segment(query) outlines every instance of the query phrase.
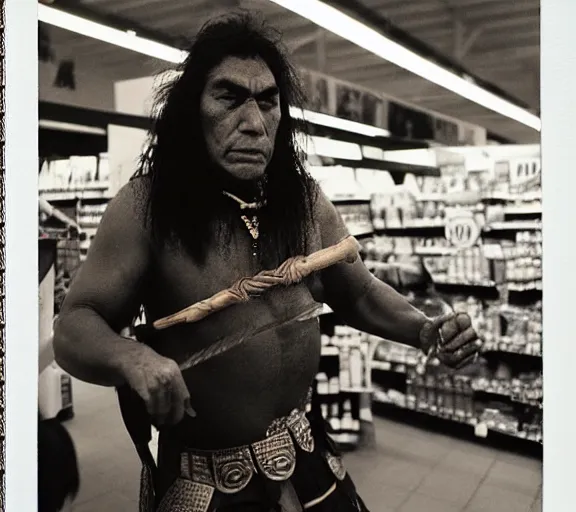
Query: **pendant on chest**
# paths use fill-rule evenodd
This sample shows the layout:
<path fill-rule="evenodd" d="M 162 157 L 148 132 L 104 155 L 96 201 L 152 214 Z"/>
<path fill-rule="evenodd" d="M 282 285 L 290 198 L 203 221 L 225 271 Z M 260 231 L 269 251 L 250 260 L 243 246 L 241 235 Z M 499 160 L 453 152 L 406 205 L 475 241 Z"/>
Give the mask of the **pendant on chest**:
<path fill-rule="evenodd" d="M 253 240 L 252 245 L 252 255 L 257 258 L 258 254 L 258 247 L 259 229 L 259 225 L 257 216 L 255 214 L 251 219 L 245 215 L 240 215 L 247 228 Z"/>
<path fill-rule="evenodd" d="M 259 224 L 258 219 L 256 215 L 252 216 L 252 220 L 245 215 L 241 215 L 241 217 L 247 227 L 250 234 L 254 240 L 258 240 L 259 236 Z"/>
<path fill-rule="evenodd" d="M 249 216 L 245 214 L 241 214 L 240 216 L 253 240 L 252 245 L 252 254 L 254 257 L 258 257 L 258 241 L 260 233 L 259 232 L 259 221 L 257 215 L 253 215 Z M 234 195 L 224 191 L 223 194 L 238 203 L 241 211 L 252 210 L 257 210 L 266 203 L 265 201 L 261 202 L 247 203 Z"/>

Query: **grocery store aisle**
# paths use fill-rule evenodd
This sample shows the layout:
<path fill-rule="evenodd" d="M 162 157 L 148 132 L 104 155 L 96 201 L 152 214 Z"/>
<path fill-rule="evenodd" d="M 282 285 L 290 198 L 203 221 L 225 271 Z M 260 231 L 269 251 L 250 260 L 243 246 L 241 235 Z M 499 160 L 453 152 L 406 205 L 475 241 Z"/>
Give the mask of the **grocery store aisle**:
<path fill-rule="evenodd" d="M 370 510 L 378 512 L 541 512 L 541 463 L 531 458 L 502 452 L 486 447 L 419 429 L 399 423 L 375 418 L 376 446 L 347 454 L 347 466 Z M 137 510 L 139 462 L 120 418 L 113 391 L 74 381 L 75 418 L 65 424 L 75 441 L 81 469 L 81 490 L 73 508 L 73 512 L 128 512 Z"/>

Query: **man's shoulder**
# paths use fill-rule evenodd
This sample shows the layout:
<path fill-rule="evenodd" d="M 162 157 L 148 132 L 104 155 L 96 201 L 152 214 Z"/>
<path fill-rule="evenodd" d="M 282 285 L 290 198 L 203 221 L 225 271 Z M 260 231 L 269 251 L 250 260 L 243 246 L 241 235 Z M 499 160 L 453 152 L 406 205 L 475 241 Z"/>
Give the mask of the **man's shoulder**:
<path fill-rule="evenodd" d="M 107 216 L 112 217 L 114 221 L 123 224 L 137 224 L 143 227 L 147 224 L 148 212 L 148 202 L 150 194 L 150 183 L 148 177 L 139 177 L 131 180 L 121 188 L 110 202 L 107 211 Z"/>
<path fill-rule="evenodd" d="M 151 189 L 150 184 L 150 178 L 146 176 L 139 176 L 133 178 L 121 187 L 115 198 L 121 199 L 122 201 L 134 204 L 146 204 L 149 198 Z"/>
<path fill-rule="evenodd" d="M 313 215 L 317 221 L 327 222 L 331 222 L 335 212 L 335 209 L 334 205 L 322 190 L 317 183 L 314 195 L 314 210 Z"/>

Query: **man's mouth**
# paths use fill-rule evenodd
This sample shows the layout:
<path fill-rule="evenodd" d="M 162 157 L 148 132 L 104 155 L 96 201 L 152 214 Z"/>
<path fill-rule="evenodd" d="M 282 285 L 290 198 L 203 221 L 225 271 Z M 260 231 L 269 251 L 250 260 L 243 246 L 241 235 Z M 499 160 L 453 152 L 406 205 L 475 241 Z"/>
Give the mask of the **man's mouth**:
<path fill-rule="evenodd" d="M 235 153 L 254 154 L 258 154 L 263 155 L 263 151 L 259 149 L 255 148 L 234 148 L 230 151 Z"/>
<path fill-rule="evenodd" d="M 236 148 L 229 152 L 232 157 L 236 160 L 259 161 L 265 160 L 265 154 L 261 150 L 249 148 Z"/>

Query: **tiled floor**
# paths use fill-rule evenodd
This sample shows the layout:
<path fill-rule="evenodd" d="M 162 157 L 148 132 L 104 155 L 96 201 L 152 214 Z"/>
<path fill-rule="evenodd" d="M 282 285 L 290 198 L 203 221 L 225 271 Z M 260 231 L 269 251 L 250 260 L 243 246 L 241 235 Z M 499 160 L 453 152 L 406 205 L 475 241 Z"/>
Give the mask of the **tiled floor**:
<path fill-rule="evenodd" d="M 541 463 L 533 459 L 511 454 L 433 433 L 402 424 L 376 418 L 376 446 L 351 453 L 347 456 L 347 466 L 370 510 L 378 512 L 541 512 Z M 66 424 L 75 441 L 81 468 L 81 490 L 73 508 L 73 512 L 128 512 L 137 510 L 139 462 L 119 416 L 114 391 L 74 382 L 75 418 Z"/>

